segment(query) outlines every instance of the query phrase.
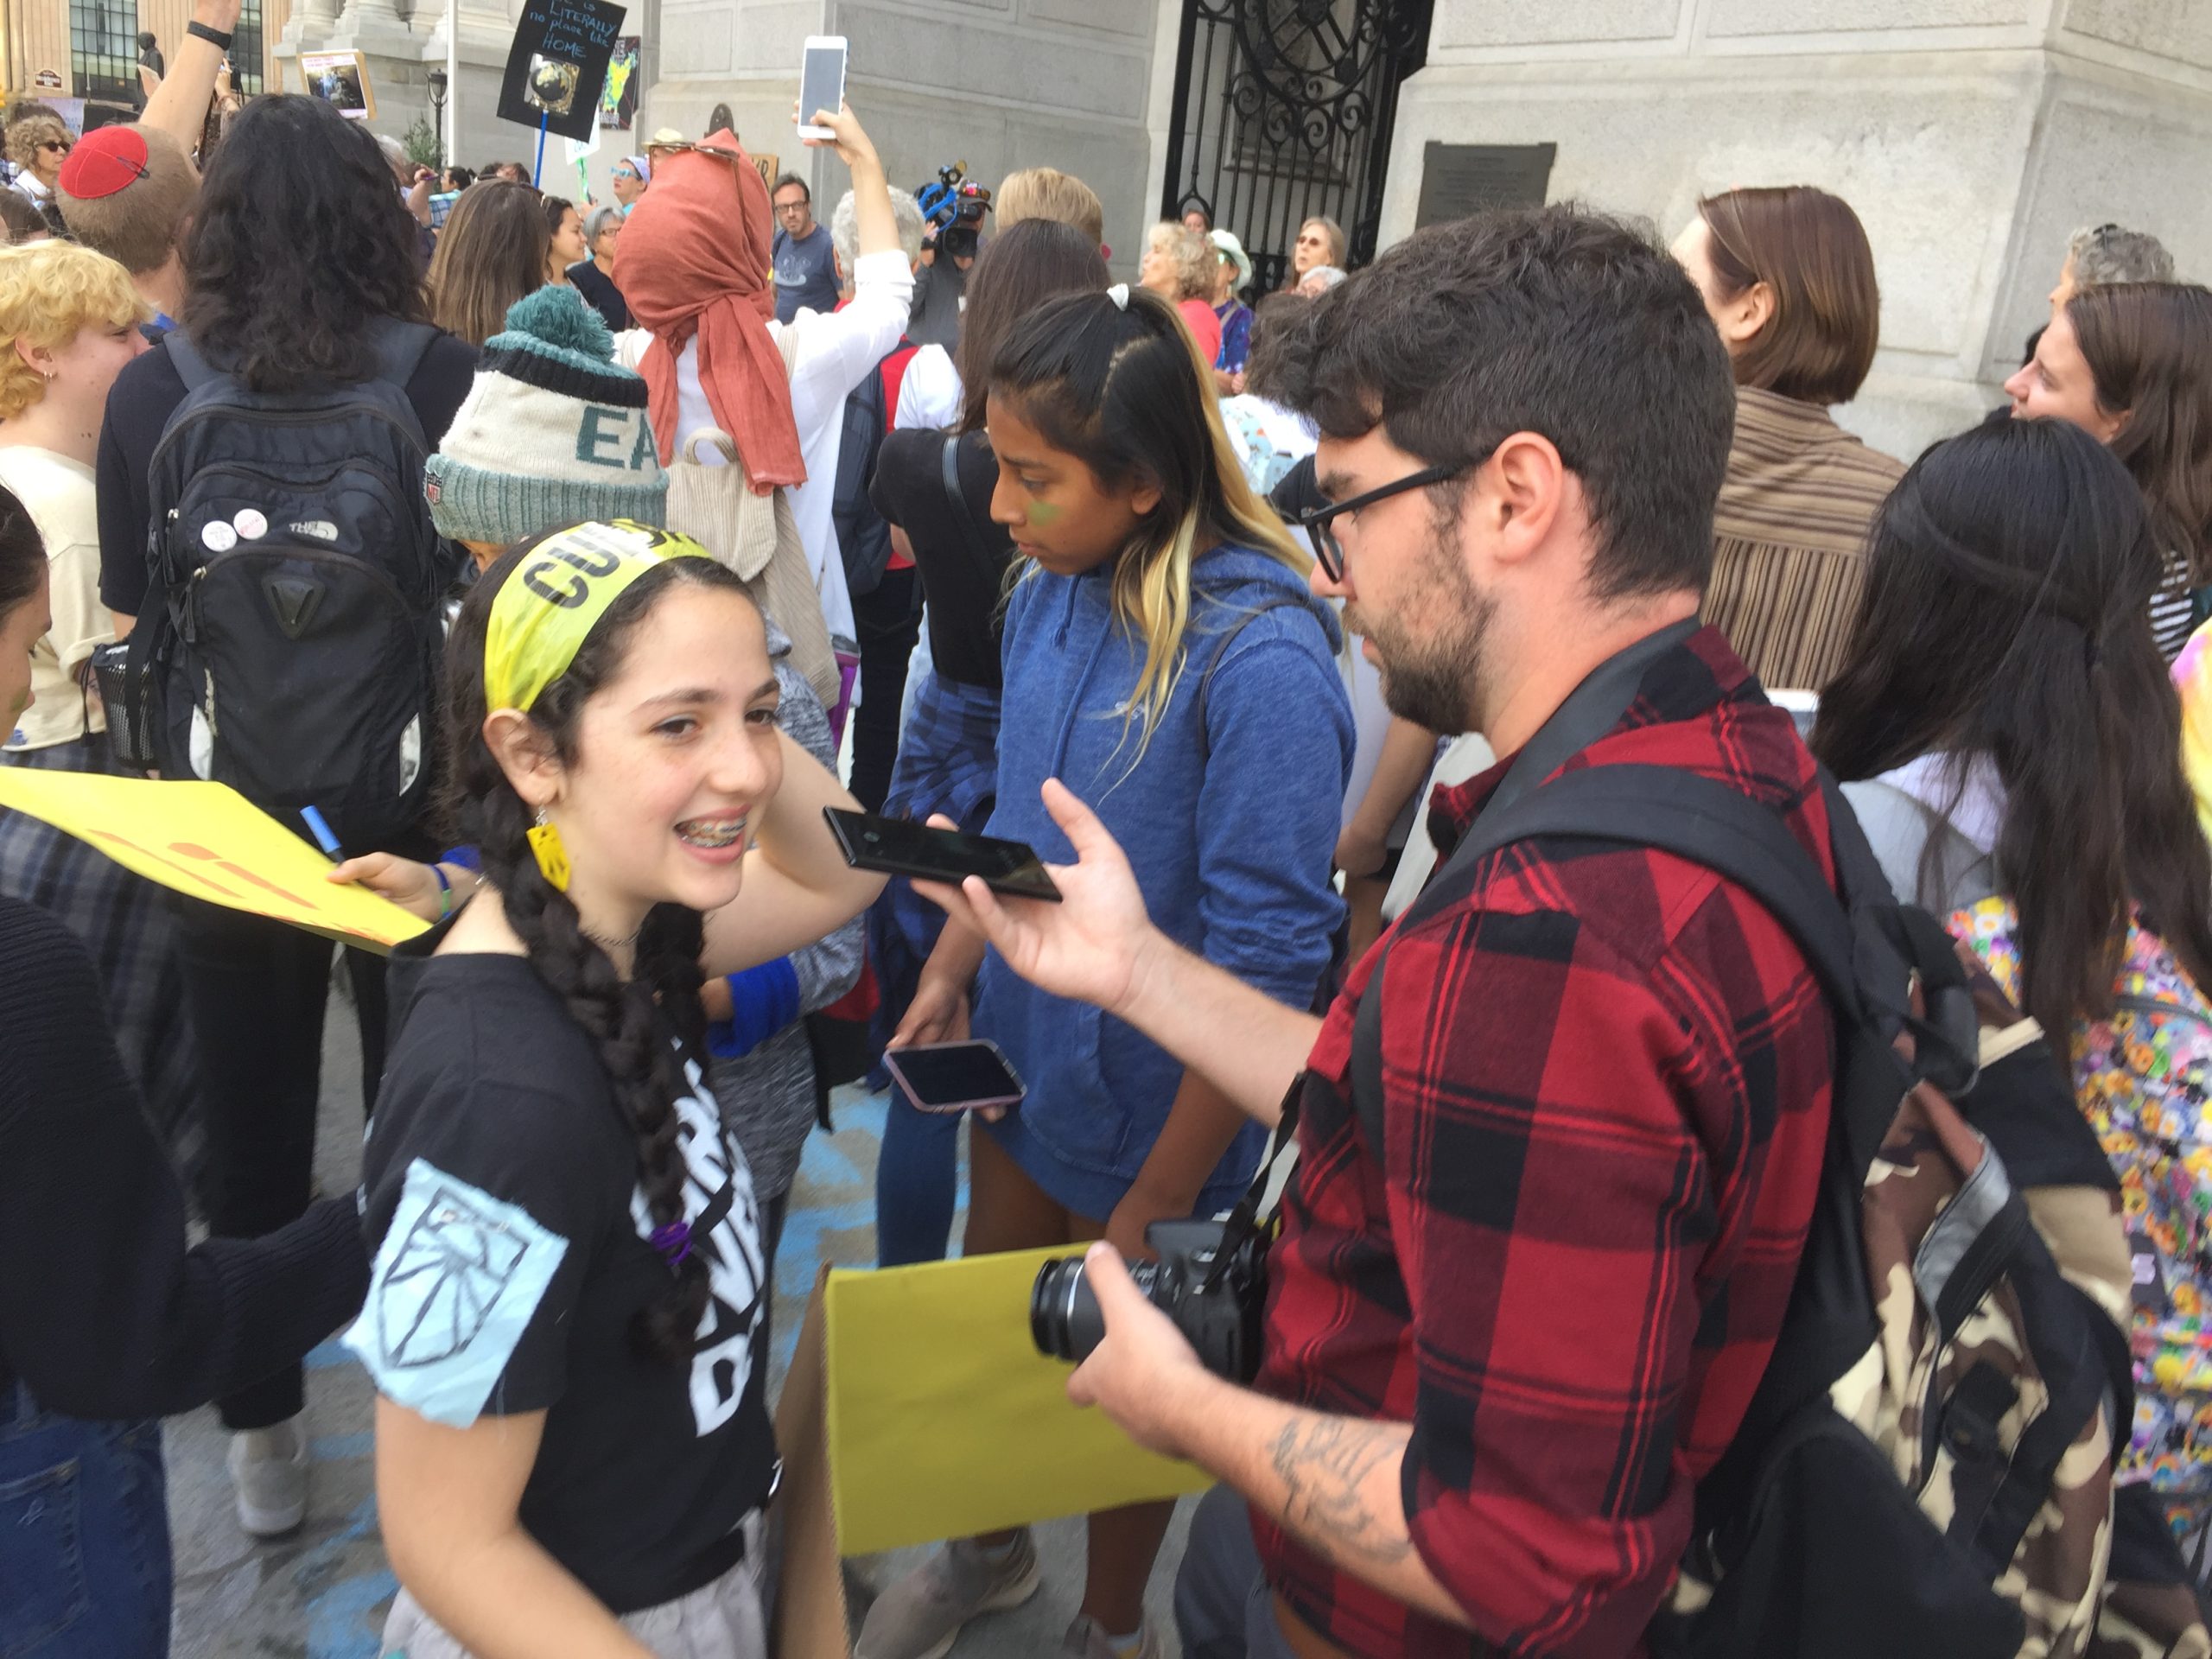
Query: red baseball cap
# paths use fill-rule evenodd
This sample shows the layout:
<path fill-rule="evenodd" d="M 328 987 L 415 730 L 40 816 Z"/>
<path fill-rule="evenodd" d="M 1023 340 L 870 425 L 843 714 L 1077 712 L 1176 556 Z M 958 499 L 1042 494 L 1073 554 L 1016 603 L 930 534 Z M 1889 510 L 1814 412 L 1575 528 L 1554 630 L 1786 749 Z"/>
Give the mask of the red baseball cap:
<path fill-rule="evenodd" d="M 60 191 L 80 200 L 98 200 L 114 194 L 148 173 L 149 149 L 144 136 L 130 126 L 118 124 L 96 129 L 76 144 L 59 171 L 58 182 Z"/>

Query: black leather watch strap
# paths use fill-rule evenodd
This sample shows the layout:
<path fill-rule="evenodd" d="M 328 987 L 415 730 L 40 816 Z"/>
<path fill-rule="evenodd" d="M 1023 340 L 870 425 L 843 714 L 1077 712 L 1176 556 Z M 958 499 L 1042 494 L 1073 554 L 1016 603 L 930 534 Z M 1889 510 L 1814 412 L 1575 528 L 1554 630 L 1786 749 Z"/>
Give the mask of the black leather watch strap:
<path fill-rule="evenodd" d="M 217 30 L 195 20 L 188 22 L 186 30 L 187 34 L 209 41 L 226 52 L 229 51 L 232 44 L 233 35 Z"/>

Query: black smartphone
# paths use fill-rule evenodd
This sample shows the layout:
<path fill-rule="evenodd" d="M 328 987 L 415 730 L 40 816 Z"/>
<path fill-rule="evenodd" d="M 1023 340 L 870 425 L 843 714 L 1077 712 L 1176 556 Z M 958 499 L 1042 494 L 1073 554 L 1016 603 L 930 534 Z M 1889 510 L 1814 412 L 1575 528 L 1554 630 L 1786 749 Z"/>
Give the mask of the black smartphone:
<path fill-rule="evenodd" d="M 977 1039 L 885 1050 L 885 1068 L 918 1111 L 944 1114 L 1019 1104 L 1025 1092 L 1020 1079 L 995 1042 Z"/>
<path fill-rule="evenodd" d="M 980 875 L 993 890 L 1011 895 L 1059 902 L 1062 896 L 1032 848 L 1017 842 L 938 829 L 919 823 L 825 806 L 824 817 L 852 868 L 957 884 L 969 875 Z"/>

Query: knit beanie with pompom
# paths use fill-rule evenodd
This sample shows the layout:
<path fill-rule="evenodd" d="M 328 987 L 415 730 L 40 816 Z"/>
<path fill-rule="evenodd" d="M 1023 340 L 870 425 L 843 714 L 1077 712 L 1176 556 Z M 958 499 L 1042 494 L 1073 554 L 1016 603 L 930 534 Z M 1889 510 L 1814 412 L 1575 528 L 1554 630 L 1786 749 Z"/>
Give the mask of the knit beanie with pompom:
<path fill-rule="evenodd" d="M 601 318 L 571 287 L 546 286 L 518 301 L 508 311 L 503 329 L 482 348 L 471 390 L 425 470 L 424 493 L 438 532 L 449 538 L 500 546 L 571 524 L 625 518 L 658 525 L 664 517 L 668 482 L 648 421 L 646 382 L 614 361 L 613 340 Z"/>

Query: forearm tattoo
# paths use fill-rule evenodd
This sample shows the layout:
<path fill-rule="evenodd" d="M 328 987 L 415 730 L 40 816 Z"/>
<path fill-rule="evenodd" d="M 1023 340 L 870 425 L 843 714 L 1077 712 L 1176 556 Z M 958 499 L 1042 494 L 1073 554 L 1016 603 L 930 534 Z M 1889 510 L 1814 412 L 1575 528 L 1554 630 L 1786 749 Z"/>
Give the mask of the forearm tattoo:
<path fill-rule="evenodd" d="M 1412 1543 L 1395 1516 L 1376 1516 L 1363 1491 L 1367 1479 L 1378 1466 L 1403 1456 L 1407 1440 L 1406 1426 L 1325 1416 L 1291 1419 L 1271 1446 L 1272 1465 L 1287 1490 L 1286 1519 L 1312 1539 L 1342 1557 L 1387 1567 L 1404 1560 Z"/>

